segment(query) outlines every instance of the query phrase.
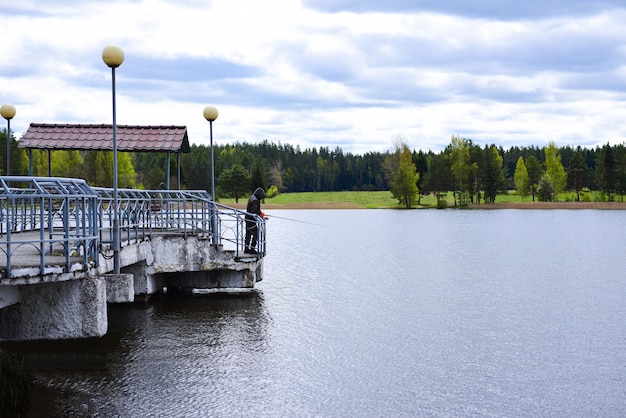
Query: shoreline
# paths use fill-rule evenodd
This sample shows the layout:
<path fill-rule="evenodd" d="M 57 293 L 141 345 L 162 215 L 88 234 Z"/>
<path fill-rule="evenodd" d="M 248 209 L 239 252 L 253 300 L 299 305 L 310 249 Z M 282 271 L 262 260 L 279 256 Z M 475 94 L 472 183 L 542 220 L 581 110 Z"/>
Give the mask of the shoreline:
<path fill-rule="evenodd" d="M 607 210 L 626 210 L 626 202 L 536 202 L 529 201 L 531 202 L 504 202 L 492 204 L 469 205 L 468 208 L 473 209 L 547 209 L 545 210 L 560 209 L 582 210 L 586 209 Z"/>
<path fill-rule="evenodd" d="M 530 202 L 503 202 L 492 204 L 470 204 L 464 209 L 477 210 L 523 209 L 546 210 L 562 209 L 579 210 L 591 209 L 600 210 L 626 210 L 626 202 Z M 345 209 L 368 209 L 360 205 L 348 202 L 297 202 L 299 203 L 282 204 L 262 203 L 262 210 L 274 210 L 279 209 L 291 210 L 304 209 L 308 210 L 313 209 L 317 210 L 322 209 L 336 210 Z M 246 202 L 240 203 L 226 203 L 226 205 L 237 209 L 246 210 Z M 415 207 L 411 209 L 437 209 L 433 207 Z M 455 209 L 455 206 L 451 205 L 446 209 Z M 387 209 L 390 207 L 380 207 L 377 209 Z"/>

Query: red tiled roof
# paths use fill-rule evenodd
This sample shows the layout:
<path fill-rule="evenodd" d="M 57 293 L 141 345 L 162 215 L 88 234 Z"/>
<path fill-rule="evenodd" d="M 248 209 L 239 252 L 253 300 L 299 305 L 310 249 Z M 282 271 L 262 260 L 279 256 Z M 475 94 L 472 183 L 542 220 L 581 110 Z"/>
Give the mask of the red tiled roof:
<path fill-rule="evenodd" d="M 32 123 L 19 141 L 19 147 L 28 149 L 75 150 L 112 150 L 112 125 L 58 124 L 50 124 Z M 116 138 L 118 151 L 141 152 L 159 152 L 168 151 L 189 153 L 190 149 L 187 133 L 187 128 L 183 126 L 143 126 L 117 125 L 117 134 Z"/>

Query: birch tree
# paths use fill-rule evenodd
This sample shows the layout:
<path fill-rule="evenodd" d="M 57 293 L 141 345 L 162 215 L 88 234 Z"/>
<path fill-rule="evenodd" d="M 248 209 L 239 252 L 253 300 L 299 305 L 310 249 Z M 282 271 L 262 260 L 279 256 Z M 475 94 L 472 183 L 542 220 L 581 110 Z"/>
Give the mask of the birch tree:
<path fill-rule="evenodd" d="M 567 176 L 561 160 L 558 149 L 553 141 L 550 141 L 548 146 L 544 150 L 545 154 L 546 174 L 548 174 L 552 182 L 555 196 L 564 191 L 567 183 Z"/>
<path fill-rule="evenodd" d="M 397 171 L 393 177 L 391 191 L 393 196 L 408 209 L 412 207 L 415 203 L 419 192 L 417 184 L 419 180 L 419 175 L 417 172 L 415 164 L 413 163 L 412 154 L 408 146 L 404 145 L 399 156 L 399 163 Z"/>

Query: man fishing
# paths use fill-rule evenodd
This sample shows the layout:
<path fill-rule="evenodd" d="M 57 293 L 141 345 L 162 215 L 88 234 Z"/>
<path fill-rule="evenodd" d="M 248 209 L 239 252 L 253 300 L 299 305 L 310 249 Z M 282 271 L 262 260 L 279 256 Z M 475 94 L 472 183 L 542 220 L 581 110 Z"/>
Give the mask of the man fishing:
<path fill-rule="evenodd" d="M 256 248 L 258 235 L 258 226 L 257 221 L 254 215 L 257 215 L 263 219 L 265 219 L 265 215 L 261 210 L 261 201 L 265 196 L 264 188 L 258 187 L 250 197 L 247 204 L 246 224 L 245 247 L 244 253 L 257 254 L 258 252 Z"/>

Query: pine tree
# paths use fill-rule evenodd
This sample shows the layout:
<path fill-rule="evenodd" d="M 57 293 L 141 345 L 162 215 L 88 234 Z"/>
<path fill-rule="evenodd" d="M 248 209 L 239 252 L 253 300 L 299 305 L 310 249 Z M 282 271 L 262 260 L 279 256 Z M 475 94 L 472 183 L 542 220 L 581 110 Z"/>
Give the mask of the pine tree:
<path fill-rule="evenodd" d="M 584 184 L 585 179 L 588 168 L 584 159 L 580 151 L 576 151 L 572 156 L 570 163 L 569 176 L 570 182 L 576 193 L 577 197 L 577 201 L 580 201 L 580 192 Z"/>

